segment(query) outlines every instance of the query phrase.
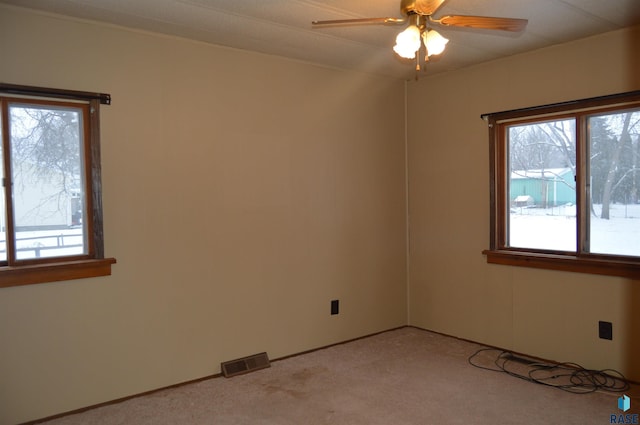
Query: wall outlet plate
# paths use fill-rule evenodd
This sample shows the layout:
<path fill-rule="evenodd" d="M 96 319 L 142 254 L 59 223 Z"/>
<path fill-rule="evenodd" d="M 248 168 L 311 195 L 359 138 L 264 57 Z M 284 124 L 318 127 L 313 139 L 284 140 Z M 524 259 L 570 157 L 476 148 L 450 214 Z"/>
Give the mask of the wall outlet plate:
<path fill-rule="evenodd" d="M 339 300 L 332 300 L 331 303 L 331 315 L 335 315 L 339 314 Z"/>
<path fill-rule="evenodd" d="M 599 321 L 599 338 L 601 339 L 612 340 L 612 323 L 610 322 L 603 321 Z"/>

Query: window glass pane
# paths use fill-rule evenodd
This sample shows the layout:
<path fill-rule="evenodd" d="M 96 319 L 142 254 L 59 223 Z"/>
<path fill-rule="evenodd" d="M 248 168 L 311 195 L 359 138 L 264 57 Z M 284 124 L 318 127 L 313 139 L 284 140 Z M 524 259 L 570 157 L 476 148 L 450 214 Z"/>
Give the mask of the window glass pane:
<path fill-rule="evenodd" d="M 590 192 L 591 211 L 589 223 L 590 231 L 590 252 L 595 253 L 640 256 L 640 109 L 589 117 L 589 166 L 591 187 Z"/>
<path fill-rule="evenodd" d="M 17 259 L 26 259 L 85 254 L 87 250 L 85 225 L 82 219 L 85 209 L 83 180 L 83 117 L 81 108 L 15 104 L 9 107 L 11 164 L 13 180 L 12 190 Z"/>
<path fill-rule="evenodd" d="M 6 209 L 4 186 L 0 192 L 0 262 L 4 262 L 7 261 L 7 250 L 6 243 L 7 239 L 6 234 L 6 216 L 7 218 Z M 4 170 L 4 164 L 3 149 L 0 149 L 0 178 L 5 175 Z M 0 141 L 3 140 L 3 126 L 0 120 Z"/>
<path fill-rule="evenodd" d="M 576 161 L 575 122 L 574 118 L 561 120 L 509 126 L 507 130 L 508 144 L 508 181 L 508 236 L 507 245 L 512 247 L 567 251 L 576 251 L 577 244 L 576 231 L 576 210 L 575 169 Z"/>

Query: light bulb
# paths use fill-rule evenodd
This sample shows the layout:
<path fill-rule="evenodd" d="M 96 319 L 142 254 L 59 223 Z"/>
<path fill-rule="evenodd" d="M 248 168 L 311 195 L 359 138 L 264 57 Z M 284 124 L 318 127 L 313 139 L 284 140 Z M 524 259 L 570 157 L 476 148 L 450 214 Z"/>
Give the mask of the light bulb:
<path fill-rule="evenodd" d="M 415 58 L 415 54 L 420 48 L 420 31 L 418 27 L 412 24 L 396 36 L 396 44 L 393 49 L 400 56 L 404 58 L 411 59 Z"/>
<path fill-rule="evenodd" d="M 423 32 L 424 43 L 427 49 L 428 56 L 437 55 L 443 52 L 447 43 L 450 41 L 439 34 L 439 33 L 434 30 L 430 30 L 424 34 Z"/>

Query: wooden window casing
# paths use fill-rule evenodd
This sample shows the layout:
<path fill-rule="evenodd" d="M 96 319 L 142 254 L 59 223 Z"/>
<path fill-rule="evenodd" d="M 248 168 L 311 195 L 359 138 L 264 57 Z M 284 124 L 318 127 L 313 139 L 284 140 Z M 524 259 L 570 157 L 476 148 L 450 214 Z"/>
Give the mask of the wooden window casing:
<path fill-rule="evenodd" d="M 113 258 L 104 258 L 104 249 L 100 150 L 99 119 L 99 104 L 110 104 L 110 95 L 4 84 L 0 84 L 0 123 L 3 127 L 2 136 L 2 148 L 5 174 L 2 180 L 9 183 L 4 185 L 7 234 L 6 248 L 7 260 L 0 263 L 0 287 L 6 287 L 111 275 L 111 265 L 117 261 Z M 56 107 L 72 107 L 82 111 L 83 173 L 82 177 L 85 189 L 83 194 L 85 215 L 82 220 L 86 222 L 84 238 L 86 245 L 85 253 L 78 255 L 56 256 L 44 258 L 17 259 L 14 240 L 15 232 L 11 192 L 11 159 L 9 153 L 9 104 L 40 105 Z"/>
<path fill-rule="evenodd" d="M 586 184 L 588 165 L 586 141 L 588 116 L 597 113 L 640 107 L 640 91 L 626 93 L 542 106 L 488 114 L 481 116 L 488 121 L 490 156 L 490 248 L 483 251 L 488 263 L 624 277 L 635 279 L 640 279 L 640 257 L 631 256 L 589 253 L 589 231 L 590 210 Z M 508 126 L 517 123 L 533 122 L 573 116 L 576 120 L 576 163 L 577 249 L 573 252 L 511 247 L 507 244 L 509 232 L 507 214 L 509 214 L 508 189 L 509 174 L 506 130 Z"/>

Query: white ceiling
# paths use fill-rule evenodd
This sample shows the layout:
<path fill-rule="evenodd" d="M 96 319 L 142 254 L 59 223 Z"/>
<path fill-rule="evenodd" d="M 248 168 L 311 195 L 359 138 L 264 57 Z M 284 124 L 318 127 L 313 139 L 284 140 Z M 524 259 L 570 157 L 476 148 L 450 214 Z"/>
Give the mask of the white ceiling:
<path fill-rule="evenodd" d="M 310 21 L 372 17 L 400 17 L 400 0 L 0 0 L 4 3 L 194 39 L 215 44 L 276 55 L 333 67 L 359 70 L 403 78 L 412 78 L 415 74 L 412 64 L 401 61 L 392 51 L 396 34 L 403 28 L 398 26 L 368 25 L 312 28 Z M 455 14 L 524 18 L 530 20 L 526 30 L 517 34 L 499 31 L 476 30 L 448 27 L 439 31 L 450 40 L 445 52 L 438 58 L 429 62 L 426 73 L 443 72 L 518 53 L 610 31 L 640 23 L 640 0 L 447 0 L 434 17 Z"/>

